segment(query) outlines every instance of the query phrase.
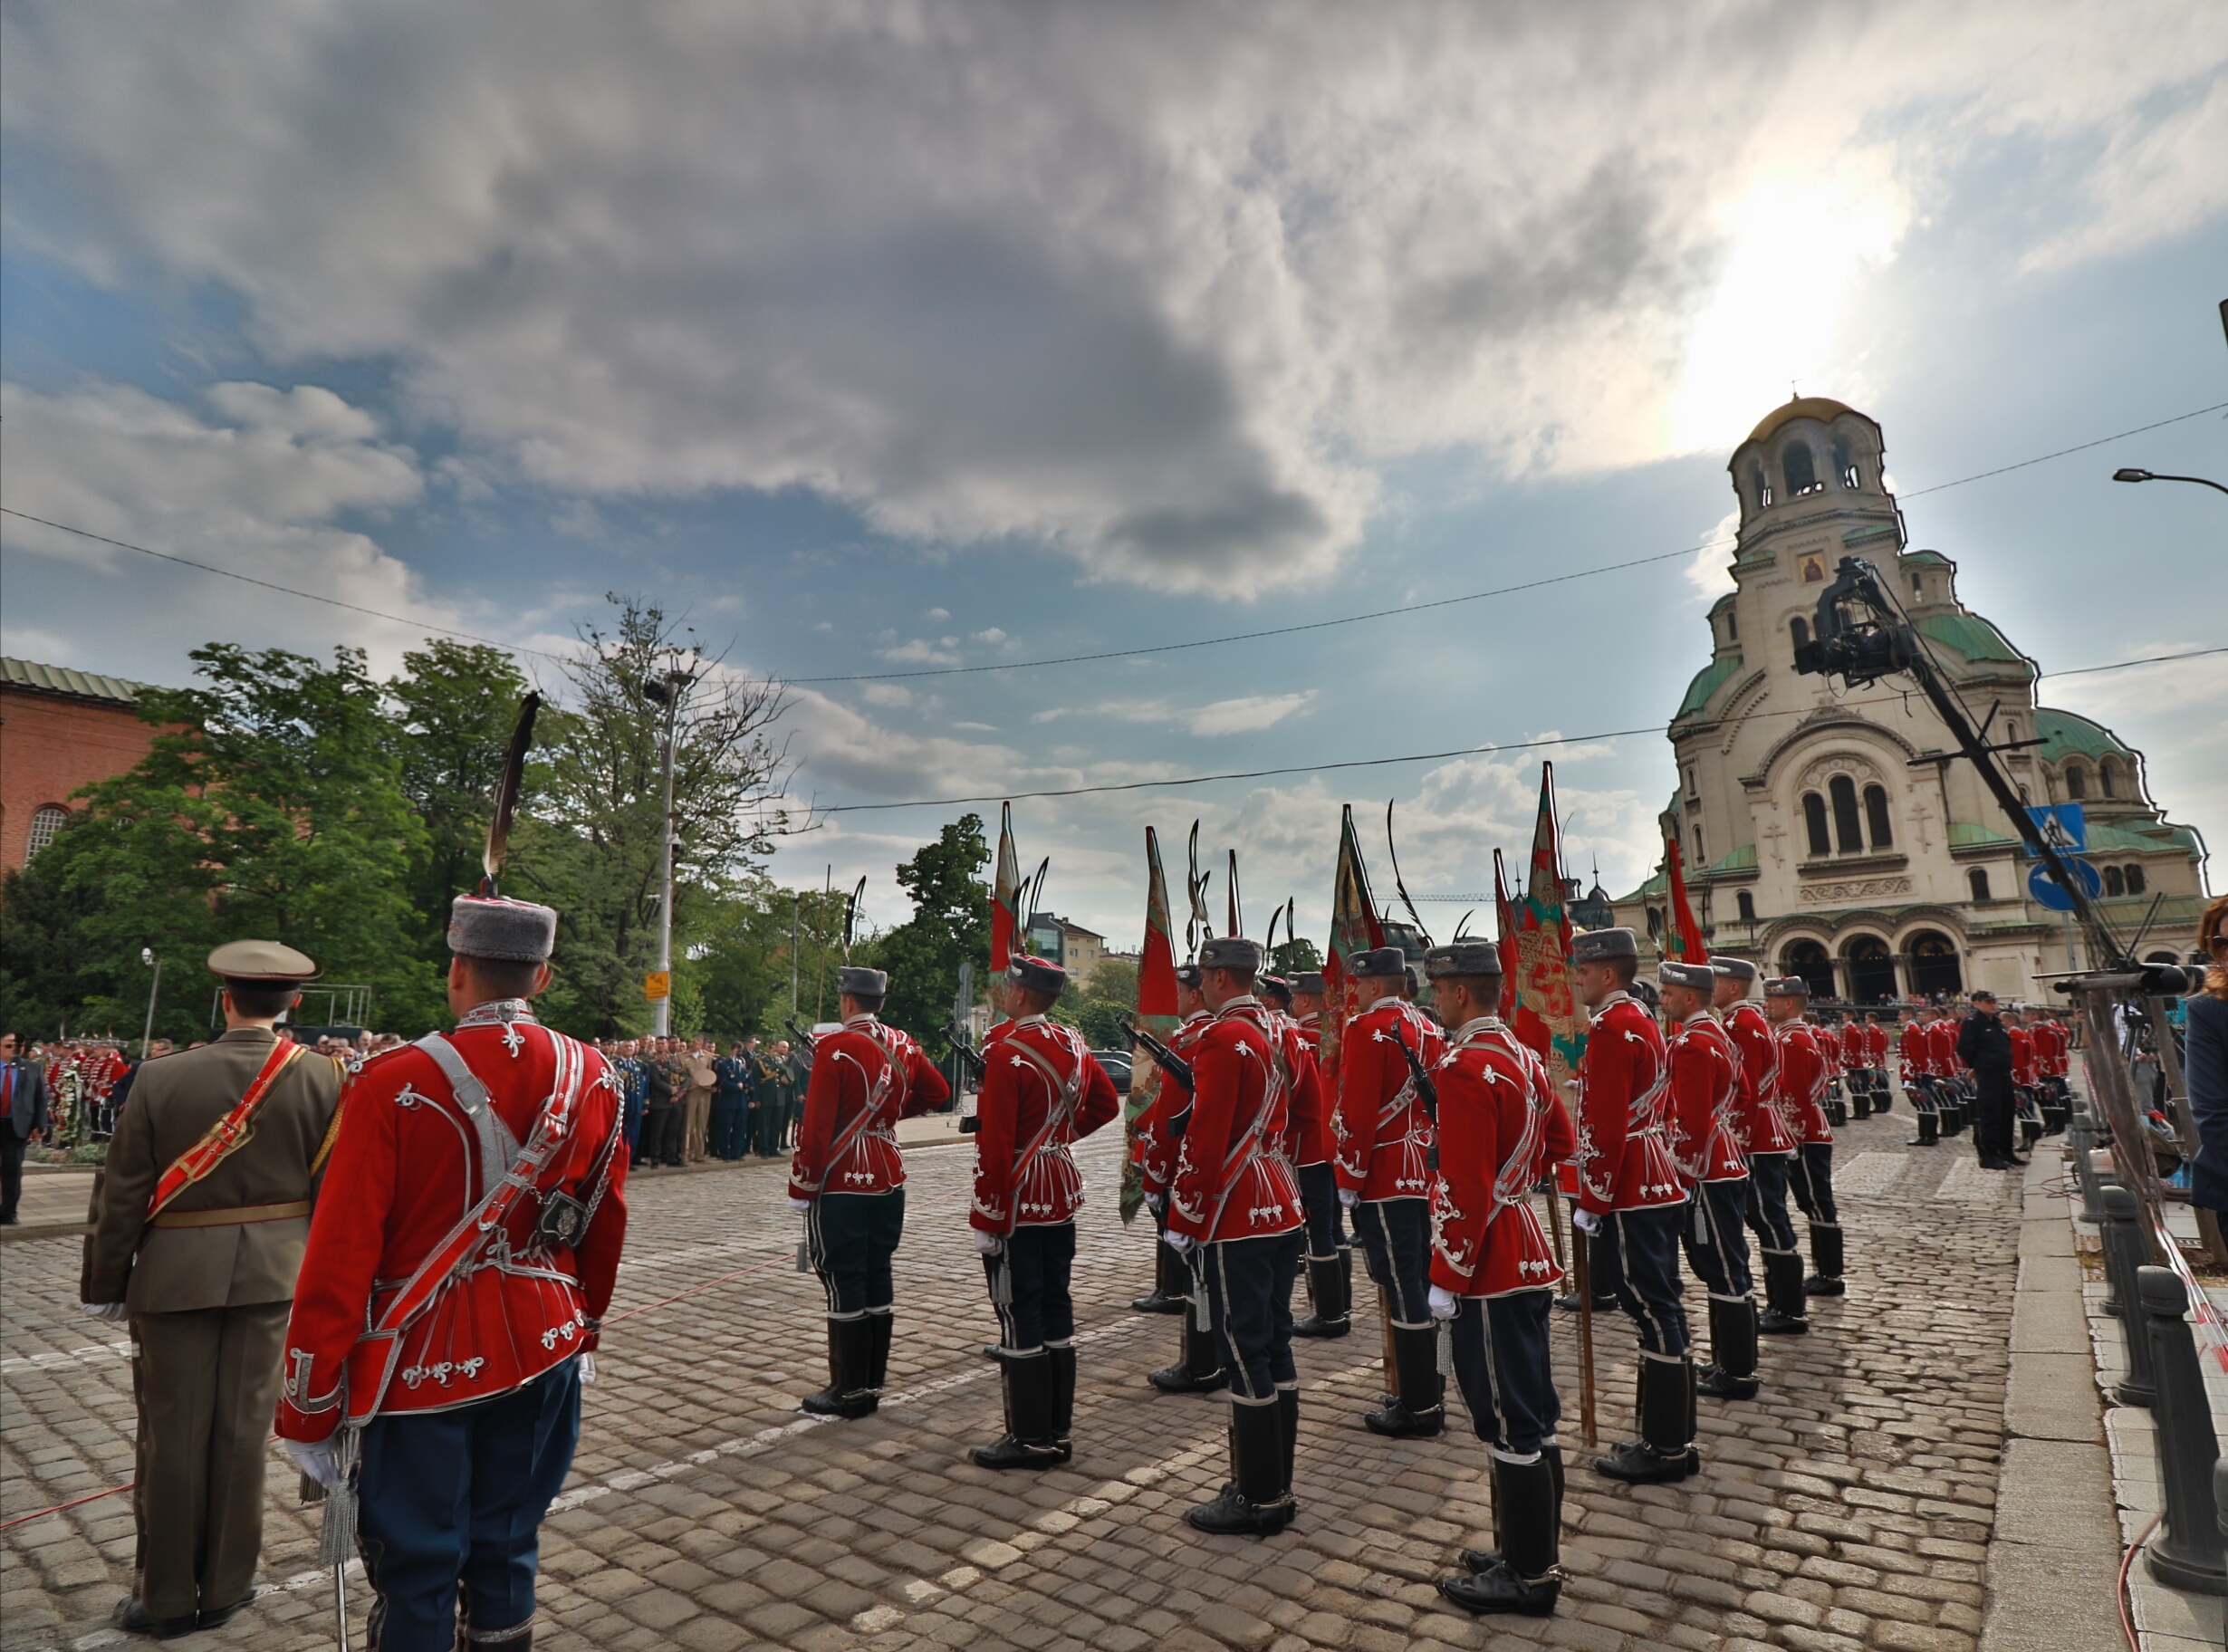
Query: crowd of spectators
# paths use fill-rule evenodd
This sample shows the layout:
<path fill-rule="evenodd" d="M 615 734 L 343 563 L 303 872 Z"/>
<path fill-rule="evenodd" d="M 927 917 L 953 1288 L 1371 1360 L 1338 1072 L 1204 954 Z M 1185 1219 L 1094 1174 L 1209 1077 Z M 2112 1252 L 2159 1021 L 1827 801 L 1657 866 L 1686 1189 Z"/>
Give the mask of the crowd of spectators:
<path fill-rule="evenodd" d="M 593 1041 L 620 1078 L 630 1164 L 637 1168 L 678 1167 L 712 1159 L 735 1161 L 749 1157 L 773 1158 L 792 1148 L 811 1072 L 811 1055 L 781 1039 L 765 1047 L 755 1035 L 732 1042 L 724 1056 L 711 1037 Z"/>

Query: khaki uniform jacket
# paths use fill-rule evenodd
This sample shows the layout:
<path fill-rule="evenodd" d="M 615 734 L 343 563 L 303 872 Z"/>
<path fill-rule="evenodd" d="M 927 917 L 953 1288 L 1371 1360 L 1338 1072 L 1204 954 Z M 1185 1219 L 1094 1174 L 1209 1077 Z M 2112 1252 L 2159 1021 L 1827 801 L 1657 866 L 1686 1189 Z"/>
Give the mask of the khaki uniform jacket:
<path fill-rule="evenodd" d="M 272 1049 L 275 1034 L 262 1028 L 228 1031 L 212 1044 L 149 1061 L 140 1068 L 111 1138 L 97 1197 L 83 1299 L 95 1303 L 123 1301 L 135 1312 L 166 1312 L 283 1301 L 292 1299 L 311 1223 L 307 1215 L 202 1227 L 148 1227 L 145 1211 L 162 1173 L 239 1102 Z M 339 1106 L 343 1070 L 331 1058 L 305 1052 L 274 1081 L 254 1117 L 248 1141 L 166 1206 L 166 1214 L 287 1204 L 311 1197 L 312 1169 Z"/>

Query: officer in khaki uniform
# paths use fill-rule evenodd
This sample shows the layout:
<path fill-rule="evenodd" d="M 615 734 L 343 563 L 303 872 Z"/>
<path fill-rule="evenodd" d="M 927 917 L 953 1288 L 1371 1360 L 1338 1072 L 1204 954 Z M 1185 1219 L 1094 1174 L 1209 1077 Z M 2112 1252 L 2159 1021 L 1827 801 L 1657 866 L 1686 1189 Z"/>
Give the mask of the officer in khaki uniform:
<path fill-rule="evenodd" d="M 139 1416 L 136 1594 L 118 1608 L 117 1627 L 163 1639 L 222 1624 L 253 1596 L 263 1532 L 265 1453 L 280 1387 L 282 1344 L 310 1223 L 312 1186 L 335 1126 L 343 1074 L 339 1062 L 281 1042 L 274 1024 L 317 968 L 306 956 L 274 942 L 237 941 L 215 949 L 207 965 L 223 981 L 226 1032 L 213 1043 L 145 1065 L 117 1122 L 96 1196 L 82 1293 L 89 1314 L 130 1323 Z M 263 1086 L 251 1111 L 242 1108 L 260 1079 Z"/>

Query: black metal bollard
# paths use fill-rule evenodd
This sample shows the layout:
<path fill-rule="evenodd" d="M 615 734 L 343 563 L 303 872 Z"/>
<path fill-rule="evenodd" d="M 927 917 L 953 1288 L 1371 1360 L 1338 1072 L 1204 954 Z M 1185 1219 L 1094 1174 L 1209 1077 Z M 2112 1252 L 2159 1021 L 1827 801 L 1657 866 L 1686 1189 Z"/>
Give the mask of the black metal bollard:
<path fill-rule="evenodd" d="M 2212 1482 L 2220 1449 L 2187 1314 L 2188 1292 L 2180 1276 L 2169 1268 L 2143 1266 L 2137 1275 L 2156 1386 L 2153 1409 L 2158 1465 L 2165 1511 L 2159 1532 L 2148 1548 L 2147 1564 L 2154 1577 L 2171 1588 L 2214 1595 L 2228 1594 L 2228 1563 L 2224 1559 Z"/>
<path fill-rule="evenodd" d="M 2147 1264 L 2148 1251 L 2140 1229 L 2140 1208 L 2133 1191 L 2110 1186 L 2103 1190 L 2105 1218 L 2103 1232 L 2108 1269 L 2118 1305 L 2129 1370 L 2114 1396 L 2117 1404 L 2149 1407 L 2157 1397 L 2148 1336 L 2145 1333 L 2137 1282 L 2138 1272 Z"/>

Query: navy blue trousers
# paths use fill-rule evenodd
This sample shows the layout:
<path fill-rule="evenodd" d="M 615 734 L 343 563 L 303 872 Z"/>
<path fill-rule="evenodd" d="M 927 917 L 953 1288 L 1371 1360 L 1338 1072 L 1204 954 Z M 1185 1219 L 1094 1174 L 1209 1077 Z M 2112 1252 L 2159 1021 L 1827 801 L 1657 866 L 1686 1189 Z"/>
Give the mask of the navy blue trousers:
<path fill-rule="evenodd" d="M 1478 1437 L 1506 1455 L 1528 1458 L 1554 1436 L 1560 1417 L 1560 1400 L 1553 1382 L 1548 1331 L 1553 1292 L 1543 1288 L 1489 1299 L 1460 1298 L 1451 1325 L 1454 1372 Z"/>
<path fill-rule="evenodd" d="M 581 1392 L 577 1359 L 571 1359 L 512 1394 L 448 1411 L 379 1417 L 364 1431 L 358 1480 L 360 1551 L 376 1599 L 370 1612 L 370 1652 L 452 1652 L 457 1642 L 459 1586 L 473 1643 L 500 1647 L 507 1630 L 523 1630 L 533 1616 L 539 1525 L 569 1471 L 580 1432 Z"/>
<path fill-rule="evenodd" d="M 1751 1294 L 1753 1284 L 1743 1219 L 1747 1196 L 1746 1179 L 1700 1183 L 1691 1196 L 1681 1227 L 1681 1240 L 1691 1269 L 1711 1294 L 1731 1300 Z"/>
<path fill-rule="evenodd" d="M 1014 1353 L 1032 1353 L 1049 1343 L 1067 1344 L 1073 1338 L 1074 1325 L 1070 1283 L 1075 1248 L 1075 1228 L 1072 1223 L 1020 1227 L 1006 1238 L 1001 1253 L 983 1257 L 994 1308 L 999 1321 L 1001 1347 Z"/>
<path fill-rule="evenodd" d="M 749 1113 L 747 1099 L 740 1092 L 715 1092 L 711 1107 L 708 1148 L 712 1156 L 724 1160 L 740 1159 L 744 1155 Z"/>
<path fill-rule="evenodd" d="M 1753 1157 L 1745 1214 L 1748 1225 L 1757 1232 L 1762 1250 L 1795 1253 L 1799 1248 L 1793 1224 L 1786 1204 L 1791 1154 L 1768 1154 Z"/>
<path fill-rule="evenodd" d="M 1384 1291 L 1394 1325 L 1412 1329 L 1430 1326 L 1427 1273 L 1433 1249 L 1428 1201 L 1416 1196 L 1362 1202 L 1354 1207 L 1354 1228 L 1364 1247 L 1368 1276 Z"/>
<path fill-rule="evenodd" d="M 1210 1328 L 1236 1398 L 1257 1403 L 1272 1399 L 1278 1387 L 1297 1387 L 1298 1375 L 1292 1351 L 1291 1297 L 1304 1252 L 1303 1230 L 1295 1228 L 1284 1234 L 1219 1242 L 1192 1248 L 1196 1280 L 1205 1284 L 1210 1316 Z"/>
<path fill-rule="evenodd" d="M 824 1193 L 815 1199 L 806 1219 L 808 1257 L 823 1285 L 831 1318 L 853 1318 L 869 1311 L 888 1311 L 895 1299 L 890 1260 L 903 1234 L 904 1191 L 902 1186 L 879 1194 Z"/>
<path fill-rule="evenodd" d="M 1296 1167 L 1307 1226 L 1307 1254 L 1319 1261 L 1332 1259 L 1339 1249 L 1346 1247 L 1349 1242 L 1342 1229 L 1342 1207 L 1338 1198 L 1335 1167 L 1329 1161 Z"/>
<path fill-rule="evenodd" d="M 1597 1292 L 1612 1286 L 1623 1311 L 1637 1323 L 1643 1350 L 1675 1358 L 1686 1352 L 1689 1338 L 1678 1265 L 1679 1229 L 1687 1211 L 1682 1205 L 1608 1213 L 1591 1252 L 1592 1284 Z"/>
<path fill-rule="evenodd" d="M 1801 1146 L 1790 1169 L 1790 1187 L 1805 1216 L 1813 1223 L 1832 1225 L 1838 1224 L 1838 1214 L 1831 1184 L 1832 1143 L 1806 1143 Z"/>

